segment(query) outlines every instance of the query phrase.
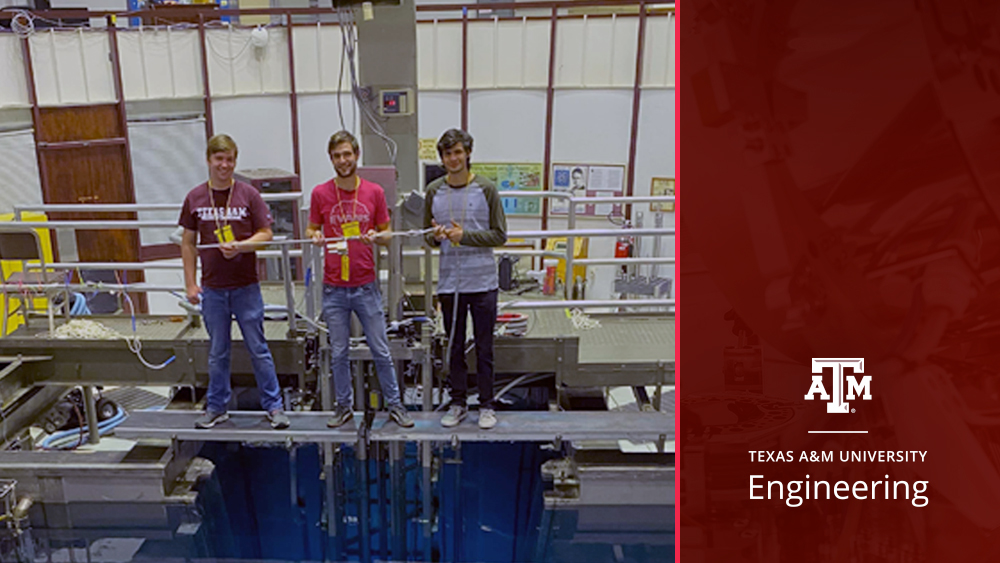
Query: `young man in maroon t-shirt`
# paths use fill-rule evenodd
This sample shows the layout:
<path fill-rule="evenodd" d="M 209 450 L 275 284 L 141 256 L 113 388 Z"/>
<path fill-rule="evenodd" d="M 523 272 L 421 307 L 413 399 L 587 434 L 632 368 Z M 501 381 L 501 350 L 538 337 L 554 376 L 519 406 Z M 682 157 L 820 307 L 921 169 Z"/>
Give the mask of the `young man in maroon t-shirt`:
<path fill-rule="evenodd" d="M 326 246 L 329 238 L 354 238 L 349 240 L 330 243 L 325 257 L 323 303 L 323 314 L 328 330 L 331 349 L 331 363 L 337 406 L 327 425 L 333 427 L 341 426 L 353 417 L 353 388 L 349 363 L 350 318 L 353 311 L 361 322 L 390 416 L 400 426 L 409 427 L 415 424 L 402 403 L 388 341 L 379 283 L 371 244 L 388 245 L 389 213 L 383 189 L 377 184 L 362 179 L 356 174 L 359 148 L 356 138 L 348 131 L 340 131 L 332 136 L 328 144 L 328 151 L 337 176 L 312 190 L 309 223 L 306 233 L 317 245 Z"/>
<path fill-rule="evenodd" d="M 231 324 L 235 316 L 250 356 L 260 395 L 260 401 L 273 428 L 280 429 L 289 427 L 289 420 L 283 411 L 283 404 L 273 359 L 264 336 L 263 325 L 264 306 L 257 277 L 255 249 L 272 238 L 271 217 L 268 207 L 254 187 L 233 178 L 238 148 L 228 135 L 216 135 L 209 140 L 206 152 L 210 176 L 208 181 L 192 189 L 185 199 L 179 221 L 184 230 L 181 246 L 187 297 L 192 304 L 202 303 L 202 315 L 210 340 L 209 367 L 209 385 L 205 413 L 195 421 L 196 428 L 209 428 L 228 419 L 227 407 L 231 396 L 230 374 Z M 199 255 L 202 263 L 201 287 L 197 282 L 196 272 Z M 217 248 L 197 249 L 199 238 L 202 245 L 219 244 Z"/>

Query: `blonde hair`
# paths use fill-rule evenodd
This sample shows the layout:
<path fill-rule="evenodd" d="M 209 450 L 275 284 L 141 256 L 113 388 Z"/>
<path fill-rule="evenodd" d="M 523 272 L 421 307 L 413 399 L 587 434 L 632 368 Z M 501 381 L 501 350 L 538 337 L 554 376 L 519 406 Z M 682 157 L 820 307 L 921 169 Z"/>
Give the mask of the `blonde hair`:
<path fill-rule="evenodd" d="M 233 152 L 234 156 L 238 155 L 238 148 L 236 143 L 229 135 L 223 134 L 219 134 L 210 138 L 207 145 L 206 157 L 210 159 L 213 154 L 221 152 Z"/>

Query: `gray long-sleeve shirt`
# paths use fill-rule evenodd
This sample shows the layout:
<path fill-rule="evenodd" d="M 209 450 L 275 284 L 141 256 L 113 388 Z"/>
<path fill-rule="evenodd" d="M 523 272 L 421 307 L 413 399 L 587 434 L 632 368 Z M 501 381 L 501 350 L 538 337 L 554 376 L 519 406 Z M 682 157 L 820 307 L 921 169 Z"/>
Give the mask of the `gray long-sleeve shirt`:
<path fill-rule="evenodd" d="M 490 180 L 476 176 L 467 186 L 455 188 L 448 185 L 445 177 L 437 179 L 428 186 L 425 196 L 424 228 L 429 228 L 433 219 L 437 224 L 451 227 L 452 221 L 463 227 L 463 236 L 458 246 L 452 245 L 448 240 L 438 243 L 431 234 L 427 236 L 428 244 L 441 247 L 439 266 L 438 293 L 474 293 L 493 290 L 498 288 L 497 268 L 492 247 L 501 246 L 506 242 L 506 220 L 497 188 Z"/>

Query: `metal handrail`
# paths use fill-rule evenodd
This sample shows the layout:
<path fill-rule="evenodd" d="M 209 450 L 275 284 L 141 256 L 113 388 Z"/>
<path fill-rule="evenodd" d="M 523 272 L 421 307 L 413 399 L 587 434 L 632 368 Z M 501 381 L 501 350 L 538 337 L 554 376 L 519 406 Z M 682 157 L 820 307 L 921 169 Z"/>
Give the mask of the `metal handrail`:
<path fill-rule="evenodd" d="M 642 236 L 672 236 L 677 232 L 672 228 L 576 229 L 577 206 L 592 203 L 614 203 L 621 204 L 647 202 L 674 202 L 675 196 L 581 197 L 573 197 L 564 192 L 544 191 L 503 191 L 498 193 L 501 197 L 542 198 L 568 200 L 567 230 L 512 231 L 507 233 L 509 238 L 538 239 L 566 237 L 565 256 L 555 251 L 526 249 L 510 249 L 503 251 L 509 254 L 560 258 L 565 260 L 566 282 L 564 286 L 564 297 L 569 298 L 572 285 L 570 278 L 573 272 L 575 243 L 575 237 Z M 177 226 L 175 221 L 137 220 L 93 220 L 47 221 L 17 222 L 25 228 L 69 228 L 86 230 L 158 228 L 173 228 Z M 15 218 L 20 221 L 22 211 L 43 211 L 112 212 L 153 210 L 176 210 L 181 204 L 41 204 L 15 206 Z M 676 259 L 668 257 L 635 257 L 623 259 L 580 259 L 579 264 L 590 265 L 673 264 Z M 176 266 L 143 266 L 133 263 L 126 267 L 124 263 L 91 263 L 85 266 L 60 263 L 59 267 L 78 267 L 82 269 L 181 269 Z M 304 195 L 300 192 L 273 194 L 262 194 L 266 201 L 299 200 Z M 262 250 L 257 255 L 262 258 L 281 257 L 283 252 Z M 403 255 L 423 255 L 423 250 L 404 251 Z M 289 256 L 302 256 L 302 250 L 290 251 Z M 0 228 L 14 226 L 9 222 Z"/>
<path fill-rule="evenodd" d="M 579 265 L 611 265 L 656 264 L 675 264 L 675 258 L 671 257 L 634 257 L 630 258 L 610 258 L 578 259 L 574 262 Z"/>
<path fill-rule="evenodd" d="M 166 264 L 157 262 L 57 262 L 47 264 L 47 268 L 51 269 L 108 270 L 130 271 L 161 270 L 178 270 L 183 269 L 183 265 L 179 263 L 174 263 Z M 41 265 L 27 265 L 29 270 L 41 269 Z"/>
<path fill-rule="evenodd" d="M 40 228 L 53 229 L 69 228 L 87 230 L 98 230 L 117 229 L 128 230 L 144 228 L 174 228 L 178 226 L 176 221 L 136 220 L 123 220 L 119 221 L 103 219 L 96 220 L 36 221 L 24 221 L 16 224 L 32 229 Z"/>
<path fill-rule="evenodd" d="M 562 199 L 570 200 L 573 203 L 580 205 L 591 203 L 625 203 L 674 202 L 676 196 L 572 196 L 565 192 L 557 191 L 540 191 L 501 191 L 497 193 L 501 197 L 511 197 Z"/>
<path fill-rule="evenodd" d="M 533 301 L 529 300 L 523 301 L 504 302 L 500 304 L 502 309 L 536 309 L 559 308 L 576 308 L 583 309 L 595 307 L 635 307 L 639 306 L 646 307 L 660 307 L 665 306 L 672 307 L 676 304 L 674 299 L 644 299 L 640 300 L 567 300 L 545 301 Z"/>
<path fill-rule="evenodd" d="M 564 258 L 564 253 L 547 250 L 514 248 L 508 247 L 496 247 L 495 251 L 502 254 L 508 254 L 514 256 L 537 256 L 557 258 L 561 259 Z M 424 256 L 424 249 L 415 249 L 411 250 L 402 250 L 403 256 Z M 432 255 L 440 255 L 440 249 L 429 249 Z"/>
<path fill-rule="evenodd" d="M 565 300 L 535 301 L 529 300 L 505 302 L 500 303 L 500 308 L 505 309 L 583 308 L 600 307 L 652 307 L 675 306 L 675 299 L 641 299 L 639 300 Z M 15 284 L 0 284 L 0 288 L 18 290 L 28 287 L 33 290 L 106 291 L 125 291 L 141 293 L 158 292 L 185 292 L 186 288 L 182 286 L 176 286 L 149 284 L 142 282 L 131 284 L 105 283 L 82 283 L 59 284 L 53 283 L 25 285 Z"/>
<path fill-rule="evenodd" d="M 577 197 L 571 198 L 576 205 L 592 203 L 650 203 L 661 202 L 666 203 L 675 201 L 675 196 L 629 196 L 625 197 L 613 196 L 594 196 L 590 197 Z"/>
<path fill-rule="evenodd" d="M 96 220 L 52 221 L 27 221 L 15 224 L 16 226 L 30 229 L 43 228 L 53 229 L 64 228 L 70 228 L 91 230 L 120 229 L 124 230 L 146 228 L 173 228 L 178 226 L 175 221 L 142 220 Z M 582 236 L 599 237 L 606 236 L 673 235 L 675 230 L 671 228 L 646 228 L 642 229 L 578 229 L 539 231 L 508 231 L 508 238 L 547 238 L 569 236 Z M 279 240 L 274 240 L 270 244 L 279 245 L 286 244 Z M 298 241 L 288 241 L 288 244 L 305 244 Z M 15 227 L 13 223 L 6 223 L 4 227 Z"/>
<path fill-rule="evenodd" d="M 526 238 L 551 238 L 580 236 L 591 237 L 624 236 L 655 235 L 674 235 L 676 231 L 672 228 L 644 228 L 642 229 L 578 229 L 535 231 L 516 231 L 507 233 L 509 237 Z"/>
<path fill-rule="evenodd" d="M 46 269 L 114 270 L 131 271 L 154 270 L 183 270 L 183 265 L 175 262 L 167 263 L 158 260 L 143 262 L 63 262 L 47 263 Z M 675 264 L 675 259 L 671 257 L 638 257 L 634 258 L 609 258 L 579 259 L 574 262 L 580 265 L 621 265 L 644 264 Z M 505 254 L 552 257 L 564 260 L 564 255 L 558 252 L 541 250 L 511 249 L 497 251 Z M 257 251 L 258 257 L 281 257 L 280 251 Z M 403 251 L 403 256 L 423 256 L 426 250 L 420 249 Z M 41 269 L 41 265 L 28 265 L 29 270 Z M 295 257 L 297 251 L 292 250 L 290 255 Z M 432 249 L 432 254 L 436 254 L 440 250 Z"/>
<path fill-rule="evenodd" d="M 182 209 L 182 203 L 109 203 L 107 204 L 40 204 L 14 205 L 14 211 L 15 221 L 21 221 L 21 213 L 28 211 L 53 212 L 124 212 L 147 211 L 170 211 Z M 282 193 L 268 193 L 260 194 L 265 201 L 290 201 L 301 200 L 304 194 L 300 192 L 286 192 Z"/>
<path fill-rule="evenodd" d="M 170 286 L 150 284 L 143 282 L 137 282 L 133 284 L 126 284 L 94 282 L 90 283 L 79 283 L 59 284 L 55 283 L 35 284 L 0 284 L 1 289 L 17 291 L 27 288 L 33 290 L 48 290 L 91 291 L 95 290 L 104 291 L 124 291 L 141 293 L 152 292 L 185 292 L 186 288 L 182 286 Z"/>

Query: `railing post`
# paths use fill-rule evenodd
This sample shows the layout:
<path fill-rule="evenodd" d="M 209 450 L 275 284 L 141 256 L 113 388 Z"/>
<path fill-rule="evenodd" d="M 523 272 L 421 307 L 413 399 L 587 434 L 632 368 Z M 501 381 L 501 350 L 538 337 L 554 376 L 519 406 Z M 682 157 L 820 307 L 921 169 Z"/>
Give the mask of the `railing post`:
<path fill-rule="evenodd" d="M 575 250 L 575 237 L 567 236 L 564 284 L 564 299 L 570 299 L 572 295 L 572 288 L 575 282 L 573 278 L 573 265 Z M 569 201 L 567 221 L 567 230 L 571 231 L 575 230 L 576 209 L 576 199 L 570 196 Z"/>

